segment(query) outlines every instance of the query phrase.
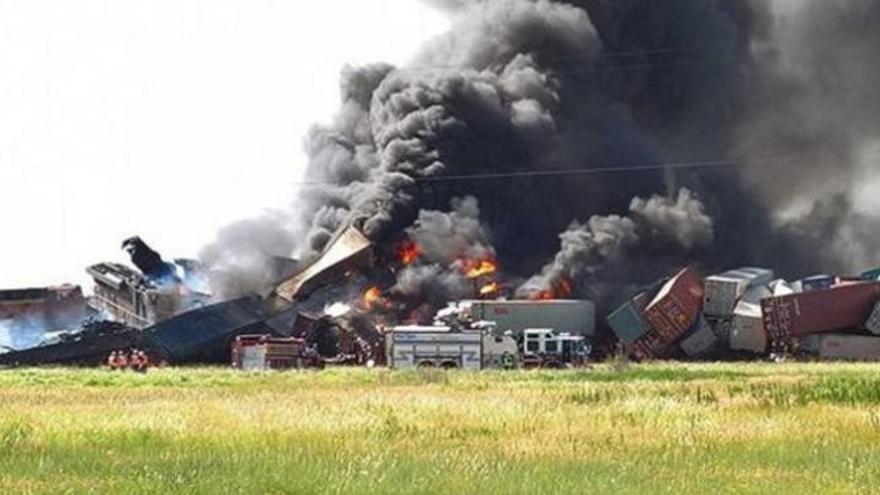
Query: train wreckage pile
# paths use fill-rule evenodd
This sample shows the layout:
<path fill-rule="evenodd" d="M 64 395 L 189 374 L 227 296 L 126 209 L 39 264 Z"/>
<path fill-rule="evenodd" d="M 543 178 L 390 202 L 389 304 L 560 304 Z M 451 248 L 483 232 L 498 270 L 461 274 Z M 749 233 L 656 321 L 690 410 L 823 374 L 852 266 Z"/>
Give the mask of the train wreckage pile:
<path fill-rule="evenodd" d="M 880 223 L 875 202 L 880 73 L 875 62 L 880 12 L 877 1 L 809 2 L 729 0 L 714 2 L 631 0 L 486 0 L 433 2 L 450 15 L 450 30 L 425 44 L 406 65 L 373 64 L 344 68 L 340 82 L 340 108 L 330 123 L 313 127 L 304 140 L 308 164 L 290 208 L 227 225 L 195 260 L 165 261 L 137 238 L 124 243 L 137 270 L 109 262 L 89 267 L 96 289 L 87 301 L 94 318 L 122 323 L 131 331 L 82 333 L 63 342 L 45 333 L 67 329 L 88 310 L 81 289 L 68 287 L 0 293 L 0 317 L 12 331 L 0 364 L 60 362 L 55 350 L 76 345 L 84 352 L 65 352 L 64 362 L 85 361 L 128 342 L 167 363 L 228 362 L 232 345 L 242 357 L 249 347 L 272 346 L 276 362 L 298 362 L 289 355 L 308 349 L 307 362 L 383 362 L 446 366 L 502 362 L 552 364 L 588 353 L 594 359 L 619 351 L 634 359 L 714 359 L 810 352 L 825 358 L 875 359 L 877 277 L 818 276 L 787 283 L 814 270 L 846 275 L 877 263 Z M 592 320 L 569 328 L 550 307 L 566 308 L 570 299 L 591 303 L 571 321 Z M 507 300 L 473 318 L 473 301 Z M 513 326 L 501 317 L 517 314 Z"/>
<path fill-rule="evenodd" d="M 473 282 L 474 300 L 453 301 L 433 312 L 425 312 L 424 303 L 392 300 L 377 283 L 415 260 L 418 244 L 395 245 L 396 254 L 389 260 L 352 224 L 340 230 L 316 260 L 291 272 L 294 262 L 287 263 L 274 290 L 262 296 L 253 295 L 212 303 L 208 278 L 196 263 L 183 260 L 167 263 L 137 237 L 124 244 L 139 272 L 120 264 L 102 263 L 86 269 L 95 278 L 95 293 L 87 301 L 77 287 L 0 292 L 0 309 L 9 321 L 31 321 L 38 315 L 47 341 L 0 354 L 0 365 L 99 364 L 115 349 L 145 348 L 153 360 L 174 364 L 231 362 L 247 368 L 251 347 L 262 351 L 260 367 L 338 364 L 386 364 L 396 367 L 423 366 L 466 367 L 570 366 L 622 352 L 632 360 L 675 359 L 740 359 L 787 355 L 831 359 L 880 360 L 880 269 L 852 278 L 819 275 L 792 282 L 776 279 L 771 269 L 745 267 L 703 278 L 693 265 L 638 291 L 605 317 L 596 321 L 596 307 L 591 301 L 556 299 L 549 293 L 523 299 L 501 299 L 493 260 L 465 262 Z M 63 320 L 69 325 L 79 319 L 77 331 L 53 332 Z"/>

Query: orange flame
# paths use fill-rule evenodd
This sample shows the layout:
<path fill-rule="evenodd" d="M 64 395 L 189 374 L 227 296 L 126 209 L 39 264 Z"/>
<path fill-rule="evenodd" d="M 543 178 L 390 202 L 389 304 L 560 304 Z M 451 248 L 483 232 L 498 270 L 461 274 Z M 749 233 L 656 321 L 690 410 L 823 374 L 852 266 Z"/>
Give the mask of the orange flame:
<path fill-rule="evenodd" d="M 481 296 L 485 296 L 498 293 L 500 289 L 500 285 L 496 282 L 492 282 L 483 286 L 479 289 L 479 293 Z"/>
<path fill-rule="evenodd" d="M 467 278 L 471 279 L 475 279 L 485 275 L 494 274 L 497 270 L 497 266 L 495 262 L 487 259 L 488 260 L 481 260 L 469 263 L 470 267 L 466 273 Z"/>
<path fill-rule="evenodd" d="M 382 292 L 380 288 L 376 286 L 374 286 L 367 289 L 363 295 L 363 303 L 368 309 L 372 309 L 376 303 L 378 303 L 382 298 Z"/>
<path fill-rule="evenodd" d="M 408 266 L 414 263 L 422 253 L 420 246 L 411 240 L 405 240 L 399 247 L 397 251 L 398 258 L 401 264 Z"/>
<path fill-rule="evenodd" d="M 530 299 L 538 300 L 563 299 L 569 297 L 573 290 L 571 282 L 566 278 L 562 278 L 552 283 L 550 288 L 531 294 Z"/>

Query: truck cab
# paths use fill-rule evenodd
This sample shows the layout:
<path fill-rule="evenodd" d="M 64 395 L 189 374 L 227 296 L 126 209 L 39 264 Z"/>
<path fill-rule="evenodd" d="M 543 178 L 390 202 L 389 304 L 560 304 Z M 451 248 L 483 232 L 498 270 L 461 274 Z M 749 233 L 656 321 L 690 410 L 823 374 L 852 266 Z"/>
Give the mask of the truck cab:
<path fill-rule="evenodd" d="M 591 348 L 584 336 L 558 332 L 553 329 L 543 328 L 530 328 L 523 331 L 522 351 L 525 367 L 558 368 L 585 364 Z"/>

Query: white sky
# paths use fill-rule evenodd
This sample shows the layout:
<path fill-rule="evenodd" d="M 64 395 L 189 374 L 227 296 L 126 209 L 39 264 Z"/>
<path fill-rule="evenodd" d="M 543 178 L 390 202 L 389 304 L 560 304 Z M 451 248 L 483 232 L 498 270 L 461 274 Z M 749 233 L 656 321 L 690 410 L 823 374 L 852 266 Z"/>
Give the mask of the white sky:
<path fill-rule="evenodd" d="M 385 61 L 399 64 L 407 60 L 424 40 L 446 29 L 446 17 L 415 0 L 0 0 L 0 288 L 86 281 L 84 266 L 101 260 L 127 260 L 119 248 L 121 240 L 137 233 L 167 258 L 195 255 L 223 224 L 290 202 L 293 185 L 306 165 L 300 142 L 311 123 L 329 121 L 338 104 L 338 73 L 343 64 Z"/>

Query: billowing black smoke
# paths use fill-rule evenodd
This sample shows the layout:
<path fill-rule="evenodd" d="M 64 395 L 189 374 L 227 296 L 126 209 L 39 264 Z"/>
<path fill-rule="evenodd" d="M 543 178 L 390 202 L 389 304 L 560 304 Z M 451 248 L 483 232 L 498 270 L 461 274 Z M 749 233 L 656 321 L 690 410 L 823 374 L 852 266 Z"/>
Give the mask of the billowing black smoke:
<path fill-rule="evenodd" d="M 281 221 L 265 222 L 265 232 L 296 241 L 295 249 L 306 259 L 317 254 L 338 227 L 351 218 L 361 219 L 366 234 L 381 246 L 406 233 L 422 245 L 422 260 L 398 272 L 397 292 L 456 296 L 469 290 L 458 264 L 477 252 L 498 262 L 509 280 L 521 280 L 520 294 L 549 289 L 561 278 L 579 295 L 592 294 L 615 278 L 619 284 L 643 281 L 693 259 L 711 269 L 740 264 L 772 265 L 784 275 L 847 269 L 877 261 L 873 253 L 879 242 L 875 218 L 855 208 L 853 185 L 877 178 L 875 163 L 865 158 L 880 124 L 880 100 L 872 97 L 880 76 L 872 57 L 880 46 L 880 1 L 708 0 L 436 0 L 454 19 L 450 32 L 428 43 L 410 65 L 398 68 L 383 64 L 343 69 L 341 87 L 342 106 L 332 125 L 314 128 L 305 141 L 310 164 L 293 212 Z M 650 167 L 663 163 L 704 164 L 690 167 Z"/>
<path fill-rule="evenodd" d="M 703 205 L 686 189 L 681 189 L 675 201 L 657 195 L 647 200 L 637 197 L 631 201 L 628 216 L 612 215 L 594 215 L 584 224 L 575 221 L 560 236 L 561 248 L 552 262 L 544 266 L 540 273 L 527 280 L 518 290 L 518 296 L 534 298 L 546 293 L 547 297 L 559 297 L 576 288 L 573 283 L 583 286 L 578 292 L 587 293 L 596 300 L 608 296 L 608 287 L 620 289 L 630 277 L 625 276 L 622 264 L 632 266 L 645 264 L 644 253 L 660 250 L 666 254 L 691 254 L 711 244 L 714 237 L 712 220 L 706 215 Z M 648 256 L 647 261 L 652 264 L 659 264 L 656 256 Z M 614 267 L 614 273 L 606 272 L 610 267 Z M 662 268 L 668 263 L 659 263 Z M 650 270 L 646 267 L 639 270 Z"/>

